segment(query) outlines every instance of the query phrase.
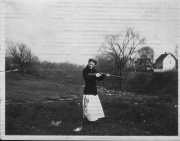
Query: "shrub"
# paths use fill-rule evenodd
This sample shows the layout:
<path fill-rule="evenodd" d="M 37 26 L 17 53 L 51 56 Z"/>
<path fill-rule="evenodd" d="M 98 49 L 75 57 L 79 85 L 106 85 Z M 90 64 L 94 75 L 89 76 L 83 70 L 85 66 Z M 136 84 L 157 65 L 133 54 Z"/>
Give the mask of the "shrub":
<path fill-rule="evenodd" d="M 147 88 L 148 88 L 148 85 L 152 78 L 152 73 L 148 72 L 139 72 L 135 73 L 133 78 L 128 80 L 127 83 L 126 88 L 125 86 L 125 90 L 130 91 L 132 91 L 142 93 L 150 93 Z"/>
<path fill-rule="evenodd" d="M 158 72 L 154 73 L 151 81 L 149 84 L 149 88 L 152 89 L 152 92 L 158 94 L 156 93 L 160 93 L 160 91 L 170 83 L 177 81 L 178 75 L 178 73 L 174 71 L 167 71 L 165 72 Z"/>
<path fill-rule="evenodd" d="M 28 74 L 36 76 L 40 76 L 40 67 L 37 65 L 32 65 L 27 71 Z"/>
<path fill-rule="evenodd" d="M 170 82 L 160 90 L 159 95 L 159 96 L 164 97 L 165 96 L 169 96 L 174 98 L 178 98 L 178 80 L 174 80 Z"/>
<path fill-rule="evenodd" d="M 125 89 L 127 91 L 132 91 L 140 93 L 152 94 L 161 96 L 165 95 L 169 95 L 175 97 L 177 97 L 178 93 L 178 72 L 176 71 L 167 71 L 165 72 L 158 72 L 150 73 L 140 72 L 136 73 L 134 77 L 127 81 L 127 83 Z"/>

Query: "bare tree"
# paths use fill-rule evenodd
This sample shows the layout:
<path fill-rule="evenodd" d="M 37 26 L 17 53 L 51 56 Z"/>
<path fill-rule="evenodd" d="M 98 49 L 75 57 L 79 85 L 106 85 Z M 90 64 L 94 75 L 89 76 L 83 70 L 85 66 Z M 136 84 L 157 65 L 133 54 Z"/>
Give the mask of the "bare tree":
<path fill-rule="evenodd" d="M 102 53 L 106 58 L 111 60 L 114 62 L 114 66 L 117 71 L 116 73 L 121 76 L 122 76 L 122 71 L 123 71 L 129 66 L 133 63 L 132 62 L 135 52 L 137 53 L 137 48 L 142 45 L 145 44 L 145 38 L 140 38 L 140 37 L 139 33 L 134 32 L 134 30 L 130 28 L 123 32 L 120 32 L 120 34 L 112 35 L 106 35 L 105 37 L 105 41 L 103 45 L 100 49 Z M 121 91 L 122 87 L 122 80 L 120 77 L 119 82 L 119 88 Z"/>
<path fill-rule="evenodd" d="M 31 62 L 33 57 L 31 51 L 26 45 L 27 44 L 21 43 L 16 43 L 11 44 L 8 48 L 8 50 L 9 54 L 13 57 L 13 62 L 19 65 L 19 66 L 21 70 L 21 74 L 24 75 L 25 70 L 28 68 Z"/>

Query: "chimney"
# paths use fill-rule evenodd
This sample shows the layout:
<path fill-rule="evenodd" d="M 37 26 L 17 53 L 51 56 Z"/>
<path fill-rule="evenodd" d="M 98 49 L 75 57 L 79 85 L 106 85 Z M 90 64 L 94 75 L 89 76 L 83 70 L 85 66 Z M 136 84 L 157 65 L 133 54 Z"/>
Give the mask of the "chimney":
<path fill-rule="evenodd" d="M 166 51 L 165 54 L 167 54 Z"/>

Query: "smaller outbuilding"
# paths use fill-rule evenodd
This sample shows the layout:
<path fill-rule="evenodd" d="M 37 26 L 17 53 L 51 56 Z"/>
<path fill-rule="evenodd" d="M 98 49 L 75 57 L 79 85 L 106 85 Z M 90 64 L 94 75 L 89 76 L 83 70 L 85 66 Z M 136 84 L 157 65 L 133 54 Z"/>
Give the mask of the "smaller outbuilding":
<path fill-rule="evenodd" d="M 151 61 L 151 59 L 146 57 L 140 57 L 142 58 L 138 58 L 135 62 L 135 65 L 136 71 L 154 71 L 153 64 Z"/>

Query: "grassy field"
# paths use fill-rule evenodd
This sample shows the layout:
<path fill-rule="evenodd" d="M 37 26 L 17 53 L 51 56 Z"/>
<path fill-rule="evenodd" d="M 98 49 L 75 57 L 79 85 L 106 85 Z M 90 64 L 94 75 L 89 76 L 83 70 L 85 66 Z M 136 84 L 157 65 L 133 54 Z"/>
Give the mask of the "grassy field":
<path fill-rule="evenodd" d="M 86 123 L 84 123 L 81 131 L 75 133 L 74 129 L 82 125 L 81 123 L 82 119 L 82 105 L 83 85 L 77 85 L 61 84 L 50 80 L 42 79 L 28 75 L 22 76 L 17 73 L 6 73 L 6 127 L 5 134 L 8 135 L 101 135 L 124 136 L 132 135 L 153 136 L 159 135 L 176 136 L 178 133 L 178 116 L 177 99 L 169 102 L 156 96 L 139 95 L 135 93 L 122 92 L 103 89 L 98 87 L 99 94 L 106 117 L 100 120 L 100 121 L 97 125 L 93 125 Z M 73 100 L 55 100 L 49 99 L 49 97 L 59 97 L 68 96 L 70 95 L 74 95 L 78 97 Z M 58 126 L 51 124 L 54 122 L 59 122 Z"/>

